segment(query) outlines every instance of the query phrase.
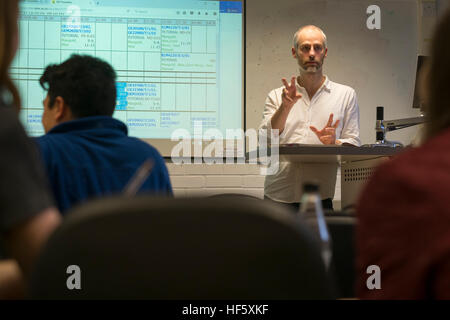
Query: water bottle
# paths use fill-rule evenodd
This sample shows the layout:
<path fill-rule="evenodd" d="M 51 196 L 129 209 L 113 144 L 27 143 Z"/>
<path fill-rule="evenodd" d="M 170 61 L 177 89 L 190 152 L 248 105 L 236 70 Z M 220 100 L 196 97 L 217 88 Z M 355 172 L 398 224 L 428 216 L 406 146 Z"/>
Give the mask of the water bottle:
<path fill-rule="evenodd" d="M 331 246 L 331 240 L 324 216 L 321 199 L 318 185 L 311 183 L 306 183 L 303 187 L 303 193 L 299 214 L 301 221 L 307 225 L 317 239 L 320 245 L 321 253 L 327 272 L 330 264 L 332 255 Z"/>

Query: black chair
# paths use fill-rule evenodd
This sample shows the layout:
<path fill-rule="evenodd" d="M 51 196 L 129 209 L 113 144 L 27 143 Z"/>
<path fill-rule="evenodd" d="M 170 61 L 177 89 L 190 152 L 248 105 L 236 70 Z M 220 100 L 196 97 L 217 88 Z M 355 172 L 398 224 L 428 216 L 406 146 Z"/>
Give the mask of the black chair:
<path fill-rule="evenodd" d="M 37 262 L 30 285 L 31 298 L 36 299 L 324 299 L 335 298 L 334 289 L 325 272 L 318 247 L 308 230 L 298 225 L 290 212 L 263 202 L 242 199 L 237 203 L 215 198 L 169 199 L 147 197 L 139 197 L 130 199 L 118 198 L 105 199 L 90 203 L 73 211 L 50 238 Z M 69 290 L 65 284 L 70 275 L 66 271 L 70 265 L 79 266 L 81 271 L 81 290 Z"/>
<path fill-rule="evenodd" d="M 332 262 L 333 272 L 338 293 L 337 292 L 339 298 L 348 298 L 355 297 L 355 291 L 354 287 L 355 283 L 355 242 L 354 232 L 356 220 L 356 217 L 345 213 L 337 212 L 325 212 L 325 218 L 330 234 L 332 241 L 332 253 L 333 251 Z"/>

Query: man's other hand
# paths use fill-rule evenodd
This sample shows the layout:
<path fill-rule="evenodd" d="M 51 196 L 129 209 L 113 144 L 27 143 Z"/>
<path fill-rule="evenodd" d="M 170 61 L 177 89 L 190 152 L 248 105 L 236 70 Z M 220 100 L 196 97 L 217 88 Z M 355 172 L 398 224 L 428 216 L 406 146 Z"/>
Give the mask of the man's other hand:
<path fill-rule="evenodd" d="M 330 114 L 329 120 L 328 121 L 325 127 L 321 130 L 319 130 L 313 126 L 310 126 L 310 128 L 317 136 L 322 143 L 328 145 L 335 144 L 336 140 L 336 128 L 338 127 L 339 123 L 340 120 L 337 120 L 333 126 L 332 122 L 333 124 L 333 114 Z"/>

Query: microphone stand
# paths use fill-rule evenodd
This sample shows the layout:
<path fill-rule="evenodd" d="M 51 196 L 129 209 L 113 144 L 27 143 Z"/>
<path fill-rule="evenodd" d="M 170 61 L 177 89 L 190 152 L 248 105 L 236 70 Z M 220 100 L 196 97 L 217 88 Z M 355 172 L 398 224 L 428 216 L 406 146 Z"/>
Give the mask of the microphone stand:
<path fill-rule="evenodd" d="M 383 120 L 384 116 L 384 107 L 378 105 L 377 110 L 377 117 L 375 129 L 376 133 L 376 143 L 369 146 L 376 146 L 399 147 L 404 147 L 403 143 L 396 141 L 390 141 L 386 139 L 387 132 L 393 131 L 424 123 L 428 119 L 422 114 L 418 117 L 405 118 L 401 119 L 389 120 Z"/>

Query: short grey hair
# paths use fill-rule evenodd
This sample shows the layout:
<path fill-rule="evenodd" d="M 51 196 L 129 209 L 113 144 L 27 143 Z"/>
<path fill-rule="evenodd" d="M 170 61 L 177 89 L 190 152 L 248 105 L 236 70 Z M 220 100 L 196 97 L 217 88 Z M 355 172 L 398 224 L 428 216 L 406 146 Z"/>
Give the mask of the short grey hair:
<path fill-rule="evenodd" d="M 309 29 L 307 28 L 314 29 L 320 31 L 323 37 L 323 40 L 324 48 L 327 48 L 327 39 L 326 35 L 323 31 L 323 30 L 316 26 L 312 25 L 308 25 L 302 27 L 295 33 L 293 39 L 294 43 L 294 47 L 297 51 L 298 47 L 298 35 L 305 29 Z"/>

